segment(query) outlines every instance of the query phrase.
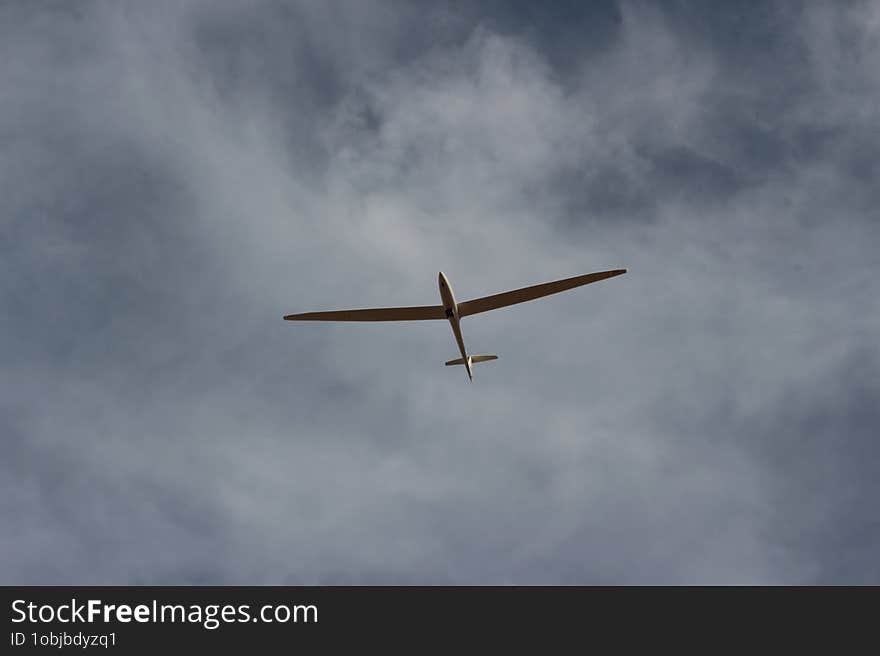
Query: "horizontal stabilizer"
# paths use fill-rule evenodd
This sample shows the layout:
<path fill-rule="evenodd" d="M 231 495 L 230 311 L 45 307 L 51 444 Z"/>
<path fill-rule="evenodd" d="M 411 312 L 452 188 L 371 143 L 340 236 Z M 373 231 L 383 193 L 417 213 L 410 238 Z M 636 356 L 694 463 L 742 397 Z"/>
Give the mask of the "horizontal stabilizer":
<path fill-rule="evenodd" d="M 474 363 L 489 361 L 498 359 L 498 355 L 475 355 L 471 357 L 471 362 Z M 460 358 L 446 362 L 446 366 L 459 365 L 465 365 L 465 360 Z"/>

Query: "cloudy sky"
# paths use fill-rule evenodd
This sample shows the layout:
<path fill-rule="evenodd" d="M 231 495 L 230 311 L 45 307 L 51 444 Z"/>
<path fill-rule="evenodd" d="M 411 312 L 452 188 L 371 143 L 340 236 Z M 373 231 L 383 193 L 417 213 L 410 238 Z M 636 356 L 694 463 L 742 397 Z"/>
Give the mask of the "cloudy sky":
<path fill-rule="evenodd" d="M 880 583 L 880 282 L 880 8 L 876 3 L 528 2 L 3 2 L 0 12 L 0 581 L 9 584 L 441 584 Z M 442 365 L 458 353 L 447 323 L 291 325 L 281 315 L 308 310 L 437 303 L 437 271 L 446 272 L 460 300 L 543 281 L 622 266 L 627 276 L 463 321 L 466 344 L 475 353 L 499 353 L 500 361 L 476 366 L 472 385 L 461 369 Z"/>

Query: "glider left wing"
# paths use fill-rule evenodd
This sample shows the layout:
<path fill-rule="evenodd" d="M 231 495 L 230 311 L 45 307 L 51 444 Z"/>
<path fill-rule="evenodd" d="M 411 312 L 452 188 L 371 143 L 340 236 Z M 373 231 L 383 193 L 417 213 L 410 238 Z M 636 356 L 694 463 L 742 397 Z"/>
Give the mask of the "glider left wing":
<path fill-rule="evenodd" d="M 389 308 L 377 308 L 353 310 L 344 310 L 320 312 L 312 312 L 286 315 L 283 319 L 294 321 L 402 321 L 423 320 L 446 319 L 446 314 L 443 305 L 434 306 L 397 307 Z"/>

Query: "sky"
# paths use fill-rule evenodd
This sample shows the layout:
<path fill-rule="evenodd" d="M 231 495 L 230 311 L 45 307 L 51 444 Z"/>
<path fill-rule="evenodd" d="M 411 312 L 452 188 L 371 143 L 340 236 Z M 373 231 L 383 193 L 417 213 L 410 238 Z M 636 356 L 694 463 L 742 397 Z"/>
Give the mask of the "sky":
<path fill-rule="evenodd" d="M 875 3 L 523 2 L 162 1 L 154 2 L 3 2 L 0 15 L 0 583 L 30 584 L 880 584 L 880 282 L 880 7 Z M 438 303 L 437 273 L 445 272 L 459 300 L 614 267 L 627 275 L 461 322 L 468 350 L 501 358 L 475 367 L 473 383 L 445 361 L 459 356 L 448 323 L 300 324 L 281 321 L 284 314 L 313 310 Z"/>

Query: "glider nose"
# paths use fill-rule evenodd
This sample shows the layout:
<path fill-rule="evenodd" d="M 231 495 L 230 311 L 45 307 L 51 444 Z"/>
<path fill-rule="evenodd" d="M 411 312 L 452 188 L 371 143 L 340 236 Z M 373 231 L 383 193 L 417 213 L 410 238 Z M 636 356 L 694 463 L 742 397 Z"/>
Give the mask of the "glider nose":
<path fill-rule="evenodd" d="M 448 288 L 448 283 L 445 276 L 443 272 L 441 271 L 438 276 L 438 281 L 441 287 L 447 286 Z"/>

